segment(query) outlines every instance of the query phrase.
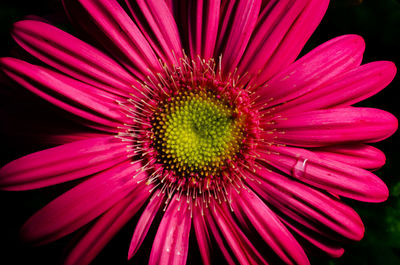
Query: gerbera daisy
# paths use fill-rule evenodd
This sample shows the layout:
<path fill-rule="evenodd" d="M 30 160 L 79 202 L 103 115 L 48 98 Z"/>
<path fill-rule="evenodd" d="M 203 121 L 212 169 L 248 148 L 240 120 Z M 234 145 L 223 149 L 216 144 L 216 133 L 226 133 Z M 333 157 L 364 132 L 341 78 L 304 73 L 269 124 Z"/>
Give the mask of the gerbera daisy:
<path fill-rule="evenodd" d="M 229 264 L 265 264 L 278 258 L 287 264 L 309 264 L 304 248 L 321 251 L 336 258 L 343 254 L 342 242 L 363 238 L 364 227 L 357 213 L 341 201 L 342 197 L 368 202 L 383 202 L 389 194 L 386 185 L 370 171 L 384 165 L 384 153 L 367 144 L 387 139 L 397 128 L 397 118 L 384 110 L 350 106 L 376 93 L 390 83 L 397 70 L 392 62 L 380 61 L 361 65 L 364 43 L 360 36 L 346 35 L 328 41 L 296 60 L 305 43 L 319 23 L 328 5 L 328 0 L 289 0 L 185 1 L 127 0 L 123 5 L 114 0 L 64 0 L 63 4 L 70 19 L 91 36 L 89 44 L 43 21 L 25 19 L 14 24 L 13 37 L 20 46 L 43 63 L 39 65 L 12 58 L 1 58 L 0 63 L 5 74 L 23 87 L 74 116 L 74 120 L 95 131 L 66 134 L 56 139 L 64 144 L 19 158 L 0 169 L 0 185 L 3 190 L 24 190 L 35 189 L 83 178 L 80 183 L 51 202 L 31 217 L 22 228 L 21 234 L 26 241 L 35 244 L 49 243 L 85 227 L 87 231 L 81 235 L 65 260 L 65 264 L 89 264 L 113 236 L 136 214 L 140 214 L 129 246 L 128 260 L 136 254 L 151 227 L 157 230 L 149 259 L 149 264 L 186 264 L 191 233 L 195 238 L 204 264 L 211 264 L 215 251 L 219 251 Z M 154 217 L 162 215 L 161 221 Z"/>

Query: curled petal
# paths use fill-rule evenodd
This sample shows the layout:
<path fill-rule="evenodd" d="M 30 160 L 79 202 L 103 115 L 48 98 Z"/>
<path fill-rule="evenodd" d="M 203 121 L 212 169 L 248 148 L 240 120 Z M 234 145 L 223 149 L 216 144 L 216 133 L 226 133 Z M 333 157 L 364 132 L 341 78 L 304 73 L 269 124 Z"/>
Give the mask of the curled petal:
<path fill-rule="evenodd" d="M 294 177 L 304 182 L 319 188 L 324 189 L 335 194 L 362 201 L 373 202 L 381 202 L 387 199 L 388 195 L 388 189 L 382 180 L 369 171 L 330 159 L 322 159 L 312 152 L 304 149 L 288 147 L 270 147 L 270 152 L 267 158 L 273 166 Z"/>

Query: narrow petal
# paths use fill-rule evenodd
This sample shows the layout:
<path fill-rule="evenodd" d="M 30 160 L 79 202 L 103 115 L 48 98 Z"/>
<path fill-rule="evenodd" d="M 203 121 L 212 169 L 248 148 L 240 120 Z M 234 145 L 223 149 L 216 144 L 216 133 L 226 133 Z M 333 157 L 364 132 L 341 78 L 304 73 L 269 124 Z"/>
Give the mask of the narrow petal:
<path fill-rule="evenodd" d="M 156 236 L 154 240 L 150 256 L 149 265 L 163 264 L 168 265 L 182 265 L 186 264 L 189 244 L 189 237 L 191 225 L 191 219 L 190 210 L 188 209 L 188 205 L 184 199 L 179 201 L 176 194 L 172 199 L 166 211 L 158 228 Z"/>
<path fill-rule="evenodd" d="M 272 121 L 273 125 L 266 131 L 272 131 L 276 137 L 275 141 L 280 143 L 298 146 L 309 147 L 315 147 L 336 144 L 375 142 L 380 141 L 390 136 L 396 131 L 398 124 L 397 119 L 391 114 L 385 111 L 379 109 L 346 107 L 348 108 L 340 108 L 323 110 L 319 110 L 302 113 L 298 113 L 276 118 Z"/>
<path fill-rule="evenodd" d="M 44 62 L 62 72 L 89 84 L 107 91 L 121 95 L 127 95 L 132 89 L 132 85 L 136 83 L 135 79 L 129 74 L 118 64 L 102 52 L 92 46 L 53 26 L 39 21 L 26 20 L 14 23 L 13 36 L 17 43 L 26 50 L 33 55 Z"/>
<path fill-rule="evenodd" d="M 297 179 L 311 185 L 328 191 L 338 195 L 362 201 L 373 202 L 381 202 L 386 200 L 388 196 L 388 189 L 381 179 L 369 171 L 337 161 L 328 159 L 323 159 L 312 152 L 304 149 L 288 147 L 275 147 L 271 146 L 268 150 L 272 151 L 266 157 L 270 162 L 270 164 Z"/>
<path fill-rule="evenodd" d="M 227 264 L 232 265 L 234 265 L 238 263 L 234 261 L 234 256 L 231 250 L 226 242 L 226 240 L 224 236 L 218 228 L 218 226 L 212 217 L 212 216 L 210 212 L 207 207 L 204 211 L 205 211 L 204 217 L 206 221 L 207 227 L 209 229 L 210 233 L 215 240 L 218 247 L 221 251 Z"/>
<path fill-rule="evenodd" d="M 199 248 L 202 259 L 204 265 L 211 265 L 211 240 L 209 232 L 207 226 L 205 222 L 204 213 L 201 200 L 198 200 L 199 205 L 198 207 L 194 207 L 193 212 L 193 224 L 195 232 L 196 238 Z"/>
<path fill-rule="evenodd" d="M 263 85 L 258 91 L 259 97 L 259 102 L 263 104 L 268 103 L 270 107 L 293 99 L 309 92 L 321 85 L 333 80 L 339 75 L 359 66 L 361 62 L 365 44 L 362 38 L 356 35 L 347 35 L 335 38 L 319 46 L 277 74 Z"/>
<path fill-rule="evenodd" d="M 122 8 L 116 0 L 63 0 L 64 7 L 72 22 L 79 23 L 79 27 L 83 29 L 94 37 L 98 41 L 122 64 L 127 68 L 138 78 L 144 78 L 148 73 L 148 69 L 155 70 L 159 70 L 160 68 L 157 58 L 150 45 L 139 29 L 136 25 Z"/>
<path fill-rule="evenodd" d="M 216 59 L 222 54 L 222 68 L 223 74 L 228 75 L 233 72 L 242 56 L 247 45 L 254 28 L 256 24 L 261 5 L 261 0 L 239 0 L 235 1 L 224 1 L 221 8 L 220 23 L 220 31 L 217 38 L 217 47 L 215 57 Z"/>
<path fill-rule="evenodd" d="M 149 0 L 139 0 L 137 1 L 125 0 L 137 24 L 151 46 L 163 60 L 165 62 L 176 64 L 178 63 L 177 59 L 182 58 L 182 47 L 179 34 L 178 29 L 172 14 L 165 1 Z"/>
<path fill-rule="evenodd" d="M 344 254 L 344 250 L 339 244 L 328 238 L 320 235 L 306 228 L 302 227 L 297 224 L 297 226 L 292 224 L 286 220 L 282 219 L 284 223 L 288 226 L 293 233 L 299 237 L 304 248 L 309 251 L 315 253 L 317 250 L 319 253 L 323 253 L 331 257 L 338 258 Z"/>
<path fill-rule="evenodd" d="M 243 191 L 237 196 L 233 197 L 233 205 L 237 206 L 237 209 L 234 208 L 234 212 L 241 211 L 247 217 L 251 224 L 265 241 L 280 258 L 287 264 L 309 264 L 308 258 L 299 244 L 277 217 L 251 190 Z"/>
<path fill-rule="evenodd" d="M 364 227 L 360 218 L 355 211 L 332 196 L 328 195 L 301 183 L 283 176 L 265 168 L 257 169 L 254 175 L 257 181 L 245 181 L 249 185 L 279 213 L 284 216 L 284 219 L 291 219 L 296 222 L 321 235 L 339 240 L 348 239 L 355 240 L 359 240 L 363 237 L 364 231 Z"/>
<path fill-rule="evenodd" d="M 138 171 L 141 167 L 139 163 L 131 164 L 129 161 L 109 169 L 94 176 L 60 196 L 48 204 L 32 216 L 23 226 L 21 230 L 21 235 L 24 240 L 33 244 L 42 244 L 51 242 L 60 238 L 76 230 L 85 225 L 109 209 L 116 203 L 125 197 L 138 186 L 138 182 L 141 182 L 146 177 L 145 173 Z"/>
<path fill-rule="evenodd" d="M 377 169 L 381 167 L 385 164 L 386 158 L 384 153 L 378 149 L 374 147 L 366 145 L 360 144 L 355 145 L 351 145 L 331 146 L 319 148 L 313 150 L 317 155 L 323 159 L 327 159 L 337 161 L 351 165 L 357 167 L 368 169 Z"/>
<path fill-rule="evenodd" d="M 239 263 L 244 265 L 259 264 L 267 264 L 267 263 L 241 230 L 235 222 L 233 217 L 230 213 L 230 211 L 225 204 L 220 204 L 213 200 L 209 210 L 215 223 L 218 227 L 227 242 L 227 243 L 239 262 Z"/>
<path fill-rule="evenodd" d="M 143 212 L 136 226 L 130 245 L 128 253 L 128 259 L 131 259 L 135 255 L 142 243 L 145 238 L 150 227 L 155 217 L 158 212 L 164 197 L 159 194 L 160 193 L 155 193 L 150 200 Z"/>
<path fill-rule="evenodd" d="M 291 26 L 284 36 L 284 38 L 280 41 L 279 46 L 275 48 L 270 58 L 267 57 L 266 63 L 263 68 L 261 73 L 259 75 L 259 79 L 254 83 L 261 84 L 269 80 L 272 76 L 292 63 L 297 57 L 305 44 L 319 24 L 328 7 L 329 0 L 309 0 L 308 3 Z M 268 45 L 273 44 L 274 39 L 272 38 L 266 42 L 262 45 Z M 277 25 L 280 26 L 284 22 L 279 21 Z M 267 46 L 263 46 L 263 49 L 268 48 Z M 273 2 L 268 0 L 268 4 Z M 292 2 L 298 2 L 297 0 Z"/>
<path fill-rule="evenodd" d="M 188 16 L 187 20 L 188 24 L 188 40 L 190 52 L 192 59 L 198 58 L 198 56 L 203 59 L 208 60 L 213 56 L 217 37 L 221 0 L 192 0 L 188 2 L 188 11 L 187 9 Z"/>
<path fill-rule="evenodd" d="M 121 98 L 91 86 L 42 67 L 30 64 L 20 60 L 12 58 L 1 58 L 0 64 L 4 72 L 11 78 L 32 92 L 53 104 L 86 120 L 107 127 L 112 127 L 107 130 L 115 129 L 123 123 L 129 121 L 125 114 L 120 111 L 120 107 L 114 102 Z"/>
<path fill-rule="evenodd" d="M 102 215 L 90 228 L 69 253 L 64 262 L 65 265 L 88 265 L 100 252 L 106 245 L 119 231 L 138 211 L 148 198 L 149 194 L 148 190 L 150 186 L 145 186 L 143 190 L 132 193 L 120 201 L 109 210 Z"/>
<path fill-rule="evenodd" d="M 113 166 L 127 159 L 127 151 L 126 144 L 111 136 L 96 138 L 79 141 L 67 144 L 30 154 L 9 163 L 0 169 L 0 185 L 2 189 L 9 190 L 20 190 L 35 189 L 60 183 L 87 176 L 96 173 Z"/>
<path fill-rule="evenodd" d="M 291 101 L 276 107 L 275 111 L 280 113 L 297 112 L 301 112 L 313 110 L 340 107 L 345 107 L 359 102 L 377 93 L 388 85 L 393 79 L 396 73 L 396 68 L 394 63 L 385 61 L 378 61 L 363 65 L 347 72 L 336 78 L 334 82 L 328 85 L 322 85 L 306 94 L 299 97 Z"/>

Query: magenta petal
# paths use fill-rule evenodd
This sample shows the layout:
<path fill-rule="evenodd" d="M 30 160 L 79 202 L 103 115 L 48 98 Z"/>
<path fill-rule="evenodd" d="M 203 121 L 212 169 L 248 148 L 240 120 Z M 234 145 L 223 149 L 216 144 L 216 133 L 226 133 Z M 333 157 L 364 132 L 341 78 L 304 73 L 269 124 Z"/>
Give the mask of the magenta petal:
<path fill-rule="evenodd" d="M 273 172 L 265 168 L 257 169 L 255 175 L 256 181 L 246 181 L 256 192 L 286 218 L 289 218 L 296 222 L 321 235 L 342 240 L 344 239 L 359 240 L 363 237 L 364 231 L 364 227 L 360 218 L 356 212 L 351 208 L 332 196 L 323 193 L 306 185 Z"/>
<path fill-rule="evenodd" d="M 255 82 L 257 84 L 261 84 L 267 81 L 275 74 L 293 62 L 297 57 L 305 44 L 320 22 L 327 9 L 330 0 L 308 0 L 306 6 L 297 17 L 295 21 L 291 25 L 277 47 L 275 47 L 277 39 L 279 40 L 281 36 L 278 31 L 274 32 L 270 39 L 259 43 L 263 45 L 263 52 L 265 55 L 265 49 L 271 48 L 273 51 L 271 58 L 267 52 L 266 57 L 266 63 L 261 70 L 259 77 Z M 267 7 L 273 3 L 278 2 L 282 2 L 282 0 L 277 1 L 268 1 Z M 281 21 L 274 27 L 283 27 L 288 25 L 282 26 Z M 286 17 L 284 24 L 290 22 L 290 16 L 288 20 Z M 296 11 L 296 9 L 291 9 L 290 11 Z M 292 1 L 296 3 L 301 1 Z"/>
<path fill-rule="evenodd" d="M 373 202 L 381 202 L 386 200 L 388 196 L 388 190 L 383 181 L 369 171 L 337 161 L 328 159 L 322 159 L 312 152 L 304 149 L 288 147 L 270 147 L 271 153 L 267 157 L 271 164 L 284 172 L 304 182 L 314 186 L 328 191 L 338 195 L 362 201 Z"/>
<path fill-rule="evenodd" d="M 39 66 L 33 65 L 17 59 L 11 58 L 1 58 L 0 63 L 5 73 L 17 82 L 32 92 L 59 107 L 80 117 L 103 126 L 112 127 L 107 130 L 114 130 L 124 122 L 129 119 L 121 112 L 119 106 L 114 102 L 121 98 L 81 82 Z"/>
<path fill-rule="evenodd" d="M 21 230 L 21 235 L 25 241 L 35 244 L 42 244 L 54 241 L 78 229 L 91 221 L 106 211 L 116 203 L 128 195 L 134 189 L 138 186 L 138 182 L 142 181 L 147 175 L 140 171 L 141 167 L 139 163 L 133 164 L 126 162 L 95 175 L 52 201 L 32 216 L 24 225 Z"/>
<path fill-rule="evenodd" d="M 268 208 L 251 190 L 243 191 L 237 196 L 233 196 L 233 205 L 237 205 L 238 208 L 233 212 L 242 211 L 249 220 L 251 224 L 265 241 L 280 258 L 287 264 L 309 264 L 308 258 L 300 245 L 280 221 L 273 211 Z"/>
<path fill-rule="evenodd" d="M 158 60 L 154 52 L 143 34 L 116 0 L 63 0 L 64 7 L 73 22 L 79 23 L 80 28 L 85 29 L 88 33 L 93 35 L 114 57 L 134 74 L 138 78 L 144 77 L 149 73 L 148 69 L 155 70 L 159 70 L 160 68 Z"/>
<path fill-rule="evenodd" d="M 221 233 L 221 231 L 219 230 L 217 225 L 212 217 L 208 207 L 207 208 L 203 210 L 205 211 L 204 217 L 206 221 L 207 227 L 209 229 L 210 233 L 215 240 L 218 247 L 221 251 L 223 256 L 224 256 L 226 263 L 230 265 L 234 265 L 237 264 L 234 260 L 234 258 L 232 254 L 229 250 L 224 237 Z"/>
<path fill-rule="evenodd" d="M 168 62 L 173 64 L 177 64 L 177 59 L 182 58 L 182 46 L 180 42 L 180 37 L 178 31 L 178 29 L 172 14 L 167 5 L 164 1 L 148 0 L 136 0 L 138 1 L 125 0 L 136 22 L 144 35 L 151 46 L 163 60 L 166 64 Z"/>
<path fill-rule="evenodd" d="M 187 10 L 188 16 L 187 20 L 188 24 L 188 36 L 189 48 L 192 59 L 198 58 L 199 57 L 206 60 L 212 58 L 217 37 L 221 0 L 192 0 L 188 2 Z"/>
<path fill-rule="evenodd" d="M 299 39 L 307 40 L 319 22 L 326 9 L 328 1 L 323 1 L 323 4 L 319 3 L 319 9 L 313 13 L 314 20 L 310 23 L 298 23 L 298 21 L 304 20 L 304 15 L 309 15 L 306 11 L 309 6 L 314 5 L 313 1 L 305 0 L 295 1 L 287 0 L 279 1 L 269 1 L 265 8 L 262 9 L 256 26 L 239 66 L 239 73 L 244 73 L 248 72 L 251 77 L 263 71 L 268 60 L 273 56 L 275 52 L 279 52 L 279 45 L 284 45 L 280 43 L 286 41 L 285 37 L 290 34 L 295 34 L 297 40 L 292 42 L 291 49 L 284 52 L 287 53 L 295 53 L 290 58 L 293 60 L 298 54 L 302 48 L 305 42 Z M 290 63 L 293 61 L 284 62 L 284 64 Z M 296 34 L 297 31 L 304 34 Z M 265 69 L 267 72 L 273 69 Z M 266 72 L 263 77 L 267 77 Z"/>
<path fill-rule="evenodd" d="M 200 204 L 196 207 L 194 207 L 193 212 L 193 224 L 197 241 L 202 259 L 204 265 L 211 265 L 211 241 L 209 232 L 206 224 L 205 221 L 203 209 L 200 201 Z"/>
<path fill-rule="evenodd" d="M 128 259 L 130 259 L 135 255 L 146 236 L 147 233 L 160 207 L 164 197 L 158 193 L 154 193 L 152 197 L 144 210 L 136 226 L 130 245 L 128 253 Z"/>
<path fill-rule="evenodd" d="M 349 106 L 359 102 L 377 93 L 389 84 L 393 79 L 396 73 L 396 67 L 392 62 L 382 61 L 378 61 L 363 65 L 345 73 L 337 77 L 334 82 L 328 85 L 322 85 L 314 90 L 291 101 L 276 107 L 275 112 L 283 113 L 294 112 L 302 112 L 312 110 L 328 108 Z"/>
<path fill-rule="evenodd" d="M 297 146 L 308 147 L 316 147 L 336 144 L 359 143 L 367 143 L 380 141 L 390 136 L 396 131 L 398 124 L 397 119 L 391 114 L 385 111 L 379 109 L 347 107 L 348 108 L 342 108 L 319 110 L 301 113 L 295 113 L 273 119 L 271 129 L 266 129 L 275 133 L 275 142 Z"/>
<path fill-rule="evenodd" d="M 330 239 L 326 237 L 320 235 L 310 230 L 303 227 L 298 227 L 288 222 L 283 219 L 283 221 L 291 230 L 295 234 L 299 236 L 304 244 L 304 249 L 315 252 L 316 251 L 321 252 L 332 257 L 337 258 L 343 255 L 344 251 L 345 250 L 341 247 L 337 245 L 339 244 Z"/>
<path fill-rule="evenodd" d="M 213 200 L 209 212 L 212 216 L 213 220 L 218 227 L 228 244 L 230 248 L 236 257 L 240 264 L 246 265 L 257 264 L 267 264 L 267 263 L 241 230 L 235 222 L 233 217 L 230 213 L 230 209 L 227 208 L 226 204 L 220 204 Z"/>
<path fill-rule="evenodd" d="M 277 74 L 264 84 L 258 91 L 260 98 L 259 102 L 263 104 L 276 105 L 293 99 L 309 92 L 315 89 L 321 85 L 330 82 L 339 75 L 360 65 L 365 45 L 363 39 L 356 35 L 347 35 L 335 38 L 319 46 Z"/>
<path fill-rule="evenodd" d="M 385 164 L 386 158 L 384 153 L 378 149 L 374 147 L 366 145 L 360 144 L 354 145 L 330 146 L 327 147 L 317 148 L 313 150 L 320 158 L 332 160 L 348 164 L 357 167 L 368 169 L 376 169 L 381 167 Z"/>
<path fill-rule="evenodd" d="M 85 265 L 89 264 L 115 235 L 137 212 L 147 199 L 149 195 L 148 190 L 150 186 L 145 186 L 143 190 L 135 191 L 120 201 L 109 210 L 102 215 L 90 228 L 87 232 L 74 247 L 65 259 L 64 264 L 67 265 Z"/>
<path fill-rule="evenodd" d="M 39 59 L 64 73 L 65 73 L 82 81 L 110 92 L 122 95 L 127 95 L 132 88 L 131 85 L 136 82 L 134 78 L 126 72 L 123 68 L 102 52 L 88 44 L 57 28 L 48 24 L 36 21 L 27 20 L 25 21 L 20 21 L 14 24 L 13 35 L 14 39 L 26 50 Z"/>
<path fill-rule="evenodd" d="M 235 1 L 224 1 L 221 7 L 220 24 L 220 30 L 217 39 L 217 48 L 214 55 L 217 59 L 222 54 L 222 70 L 225 75 L 228 75 L 233 72 L 240 60 L 244 52 L 257 21 L 257 18 L 260 10 L 261 0 L 239 0 Z"/>
<path fill-rule="evenodd" d="M 191 214 L 186 200 L 178 201 L 178 195 L 175 195 L 171 200 L 159 226 L 156 236 L 154 240 L 150 256 L 149 265 L 165 264 L 166 265 L 182 265 L 186 264 L 189 244 L 189 237 L 191 225 Z"/>
<path fill-rule="evenodd" d="M 109 137 L 96 138 L 79 141 L 63 145 L 28 155 L 11 162 L 0 169 L 0 185 L 2 189 L 9 190 L 20 190 L 35 189 L 60 183 L 87 176 L 101 171 L 119 163 L 127 159 L 127 150 L 124 143 L 114 137 L 108 136 Z"/>

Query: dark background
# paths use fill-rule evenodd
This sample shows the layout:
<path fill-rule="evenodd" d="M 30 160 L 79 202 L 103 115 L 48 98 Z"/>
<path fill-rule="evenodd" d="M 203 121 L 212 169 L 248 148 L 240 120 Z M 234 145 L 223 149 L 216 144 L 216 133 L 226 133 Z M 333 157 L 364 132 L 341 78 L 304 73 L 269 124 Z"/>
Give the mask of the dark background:
<path fill-rule="evenodd" d="M 361 265 L 400 265 L 400 136 L 398 132 L 384 142 L 374 144 L 388 155 L 386 166 L 376 172 L 388 185 L 391 195 L 385 203 L 377 204 L 370 204 L 347 201 L 361 216 L 366 227 L 365 237 L 361 242 L 345 245 L 346 252 L 341 259 L 330 259 L 326 257 L 310 257 L 311 264 L 334 265 L 344 264 Z M 379 60 L 392 60 L 400 68 L 400 0 L 332 0 L 329 9 L 321 24 L 304 49 L 303 53 L 336 36 L 350 33 L 362 35 L 367 43 L 363 63 Z M 48 245 L 34 248 L 22 244 L 18 239 L 18 229 L 27 218 L 63 191 L 68 189 L 74 183 L 37 191 L 15 192 L 0 192 L 0 264 L 55 264 L 59 262 L 73 235 Z M 17 0 L 9 1 L 1 0 L 0 5 L 0 56 L 9 56 L 19 52 L 9 34 L 12 23 L 32 14 L 42 16 L 49 15 L 53 21 L 59 21 L 59 26 L 68 31 L 74 30 L 64 23 L 61 4 L 56 0 Z M 37 143 L 30 138 L 23 136 L 26 132 L 9 135 L 0 133 L 0 166 L 18 157 L 36 150 L 44 149 L 45 145 Z M 127 264 L 126 257 L 130 240 L 136 220 L 132 220 L 110 243 L 94 262 L 94 264 Z M 397 91 L 400 90 L 400 75 L 381 93 L 357 105 L 385 109 L 400 118 L 400 103 Z M 153 237 L 149 236 L 138 255 L 129 262 L 129 264 L 146 264 Z M 48 108 L 46 103 L 34 102 L 29 105 L 17 105 L 21 102 L 17 99 L 6 102 L 0 99 L 1 108 L 8 104 L 29 116 L 30 109 L 41 104 Z M 195 251 L 189 254 L 188 264 L 200 264 L 199 254 Z M 57 113 L 49 119 L 60 125 Z M 2 130 L 7 129 L 8 123 L 1 122 Z M 0 111 L 2 118 L 12 116 Z M 63 126 L 68 125 L 68 121 L 61 120 Z M 22 125 L 23 130 L 29 128 Z"/>

